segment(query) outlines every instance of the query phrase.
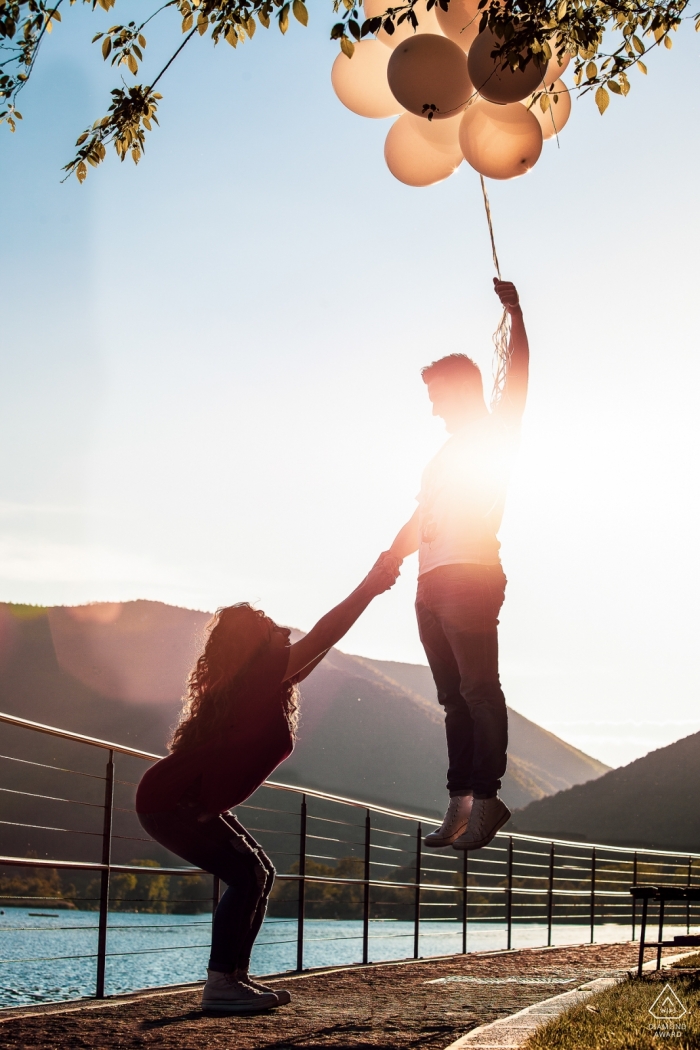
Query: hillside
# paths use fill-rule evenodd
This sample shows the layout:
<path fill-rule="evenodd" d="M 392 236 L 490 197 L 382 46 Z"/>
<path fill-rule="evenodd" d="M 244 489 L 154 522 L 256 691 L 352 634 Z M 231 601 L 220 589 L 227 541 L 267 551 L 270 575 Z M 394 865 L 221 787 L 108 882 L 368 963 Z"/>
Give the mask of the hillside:
<path fill-rule="evenodd" d="M 619 845 L 640 845 L 657 849 L 700 851 L 700 733 L 696 733 L 668 746 L 658 749 L 624 767 L 612 770 L 595 781 L 579 785 L 532 803 L 515 813 L 508 827 L 519 831 L 548 836 L 573 838 Z"/>
<path fill-rule="evenodd" d="M 161 753 L 176 717 L 185 679 L 201 641 L 208 614 L 145 601 L 45 609 L 0 604 L 0 710 Z M 333 650 L 304 684 L 301 728 L 294 755 L 277 774 L 277 778 L 375 802 L 438 815 L 444 804 L 445 751 L 443 721 L 427 667 L 364 659 Z M 511 806 L 519 806 L 603 774 L 607 768 L 511 710 L 511 756 L 502 794 Z"/>

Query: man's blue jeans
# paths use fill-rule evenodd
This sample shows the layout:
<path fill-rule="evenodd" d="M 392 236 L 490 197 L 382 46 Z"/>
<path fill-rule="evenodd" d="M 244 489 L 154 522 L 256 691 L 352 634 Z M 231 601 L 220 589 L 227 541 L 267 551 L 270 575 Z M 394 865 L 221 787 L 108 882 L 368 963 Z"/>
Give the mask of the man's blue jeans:
<path fill-rule="evenodd" d="M 500 565 L 459 564 L 439 567 L 419 577 L 416 608 L 420 636 L 434 679 L 440 704 L 444 707 L 449 766 L 446 786 L 451 796 L 465 794 L 471 789 L 477 797 L 491 797 L 499 790 L 505 770 L 508 737 L 507 710 L 498 672 L 498 615 L 504 599 L 506 578 Z"/>

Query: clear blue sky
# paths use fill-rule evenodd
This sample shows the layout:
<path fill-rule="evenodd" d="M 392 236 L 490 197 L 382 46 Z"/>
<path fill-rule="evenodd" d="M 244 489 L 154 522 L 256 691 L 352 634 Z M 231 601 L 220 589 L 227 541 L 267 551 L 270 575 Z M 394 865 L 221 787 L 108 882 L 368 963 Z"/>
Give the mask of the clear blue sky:
<path fill-rule="evenodd" d="M 490 337 L 499 316 L 477 176 L 465 166 L 447 183 L 421 191 L 401 186 L 385 170 L 381 146 L 390 122 L 362 120 L 341 107 L 330 87 L 332 12 L 317 1 L 307 30 L 294 23 L 285 39 L 272 29 L 236 50 L 195 40 L 164 79 L 160 121 L 139 167 L 110 158 L 83 186 L 58 181 L 78 133 L 104 111 L 113 76 L 89 42 L 94 32 L 144 7 L 125 5 L 106 15 L 72 7 L 47 43 L 20 106 L 25 119 L 14 137 L 0 127 L 2 238 L 0 598 L 41 604 L 150 598 L 207 609 L 242 599 L 257 600 L 273 617 L 304 629 L 355 585 L 413 508 L 422 467 L 444 437 L 430 414 L 419 366 L 447 352 L 465 349 L 490 369 Z M 700 727 L 697 709 L 698 510 L 697 205 L 700 40 L 688 25 L 670 51 L 650 56 L 648 78 L 633 74 L 633 92 L 600 117 L 590 97 L 577 101 L 560 145 L 547 143 L 538 167 L 524 179 L 490 186 L 502 269 L 520 289 L 533 353 L 531 397 L 501 541 L 510 590 L 502 619 L 502 674 L 512 706 L 594 754 L 616 764 Z M 412 614 L 415 567 L 408 564 L 400 586 L 377 602 L 344 642 L 348 652 L 424 662 Z M 179 36 L 176 28 L 160 43 L 151 27 L 145 81 Z"/>

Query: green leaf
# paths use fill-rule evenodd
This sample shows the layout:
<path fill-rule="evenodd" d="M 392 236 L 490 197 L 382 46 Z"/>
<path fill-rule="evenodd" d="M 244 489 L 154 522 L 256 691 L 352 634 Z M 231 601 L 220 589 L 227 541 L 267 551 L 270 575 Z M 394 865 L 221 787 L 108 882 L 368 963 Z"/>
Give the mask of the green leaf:
<path fill-rule="evenodd" d="M 296 20 L 306 27 L 308 24 L 308 10 L 303 0 L 293 0 L 292 10 Z"/>
<path fill-rule="evenodd" d="M 567 8 L 567 0 L 560 0 L 557 10 L 557 21 L 562 22 L 566 16 Z"/>
<path fill-rule="evenodd" d="M 664 39 L 664 44 L 667 49 L 671 49 L 673 45 L 673 41 L 668 34 Z"/>
<path fill-rule="evenodd" d="M 622 89 L 619 84 L 615 80 L 609 80 L 607 85 L 610 90 L 615 94 L 622 95 Z"/>
<path fill-rule="evenodd" d="M 352 58 L 355 49 L 355 45 L 347 37 L 343 36 L 341 39 L 340 44 L 342 52 L 350 59 Z"/>
<path fill-rule="evenodd" d="M 598 71 L 596 63 L 590 60 L 586 67 L 586 77 L 590 80 L 594 79 L 597 75 Z"/>
<path fill-rule="evenodd" d="M 644 75 L 647 75 L 647 68 L 645 64 L 640 60 L 637 62 L 637 66 Z"/>
<path fill-rule="evenodd" d="M 645 47 L 642 41 L 634 34 L 631 39 L 632 39 L 632 43 L 637 53 L 641 55 L 645 52 Z"/>
<path fill-rule="evenodd" d="M 103 60 L 107 59 L 111 51 L 112 46 L 110 37 L 106 37 L 103 41 L 102 48 L 102 52 Z"/>
<path fill-rule="evenodd" d="M 609 94 L 603 86 L 599 86 L 595 94 L 595 101 L 598 107 L 600 114 L 603 115 L 609 104 Z"/>

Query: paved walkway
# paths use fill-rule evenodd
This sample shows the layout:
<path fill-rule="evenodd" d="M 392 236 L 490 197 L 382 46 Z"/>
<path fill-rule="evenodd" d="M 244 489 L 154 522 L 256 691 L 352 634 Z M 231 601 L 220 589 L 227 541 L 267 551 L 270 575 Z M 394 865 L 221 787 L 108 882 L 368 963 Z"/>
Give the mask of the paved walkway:
<path fill-rule="evenodd" d="M 0 1012 L 0 1050 L 178 1050 L 402 1050 L 443 1050 L 473 1029 L 596 979 L 620 976 L 636 962 L 637 945 L 623 944 L 487 953 L 311 973 L 269 982 L 292 990 L 293 1003 L 266 1014 L 243 1018 L 203 1016 L 199 1008 L 201 986 L 144 994 L 108 1001 Z"/>

